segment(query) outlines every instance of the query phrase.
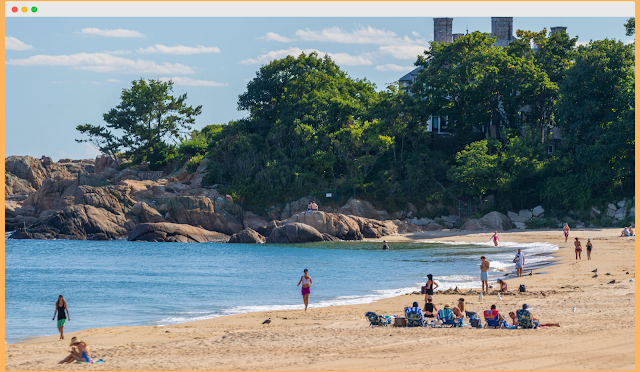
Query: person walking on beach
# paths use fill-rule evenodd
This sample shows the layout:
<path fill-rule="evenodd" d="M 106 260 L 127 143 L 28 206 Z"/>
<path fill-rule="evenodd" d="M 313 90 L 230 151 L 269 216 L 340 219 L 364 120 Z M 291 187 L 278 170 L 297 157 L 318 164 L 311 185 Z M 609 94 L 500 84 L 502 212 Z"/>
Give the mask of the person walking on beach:
<path fill-rule="evenodd" d="M 433 281 L 433 276 L 432 274 L 428 274 L 427 276 L 428 280 L 426 284 L 426 292 L 425 303 L 428 297 L 433 295 L 433 290 L 439 287 L 437 283 Z M 435 288 L 432 287 L 435 285 Z"/>
<path fill-rule="evenodd" d="M 93 362 L 91 358 L 91 352 L 87 344 L 76 337 L 73 337 L 70 344 L 71 348 L 70 354 L 64 359 L 57 364 L 71 363 L 75 361 L 90 363 Z"/>
<path fill-rule="evenodd" d="M 563 229 L 563 232 L 565 236 L 565 241 L 566 243 L 569 235 L 570 228 L 566 222 Z"/>
<path fill-rule="evenodd" d="M 587 244 L 586 243 L 587 254 L 588 260 L 591 260 L 592 242 L 591 244 L 590 239 L 589 237 Z"/>
<path fill-rule="evenodd" d="M 310 287 L 313 283 L 311 278 L 308 274 L 308 269 L 304 269 L 304 274 L 301 278 L 297 286 L 301 286 L 299 285 L 302 284 L 302 289 L 301 291 L 303 298 L 305 306 L 305 311 L 307 311 L 308 305 L 308 301 L 310 293 Z"/>
<path fill-rule="evenodd" d="M 62 295 L 59 295 L 58 299 L 56 302 L 55 307 L 54 316 L 51 320 L 55 320 L 57 312 L 58 317 L 57 326 L 60 333 L 60 340 L 64 340 L 64 327 L 66 324 L 67 319 L 70 320 L 70 316 L 68 312 L 67 304 Z"/>
<path fill-rule="evenodd" d="M 495 246 L 497 247 L 498 245 L 498 241 L 499 239 L 497 235 L 497 231 L 495 231 L 494 234 L 490 240 L 493 240 Z"/>
<path fill-rule="evenodd" d="M 578 237 L 576 237 L 574 242 L 575 248 L 576 260 L 578 260 L 578 257 L 581 261 L 581 250 L 582 252 L 581 242 L 580 242 Z"/>
<path fill-rule="evenodd" d="M 522 275 L 523 268 L 525 261 L 524 255 L 521 251 L 521 249 L 518 249 L 518 252 L 515 257 L 513 261 L 516 265 L 515 264 L 517 275 L 517 277 L 521 277 Z"/>
<path fill-rule="evenodd" d="M 485 287 L 487 293 L 489 288 L 488 283 L 488 272 L 490 265 L 489 261 L 486 260 L 485 256 L 481 256 L 481 262 L 480 266 L 481 272 L 482 292 L 485 293 Z"/>

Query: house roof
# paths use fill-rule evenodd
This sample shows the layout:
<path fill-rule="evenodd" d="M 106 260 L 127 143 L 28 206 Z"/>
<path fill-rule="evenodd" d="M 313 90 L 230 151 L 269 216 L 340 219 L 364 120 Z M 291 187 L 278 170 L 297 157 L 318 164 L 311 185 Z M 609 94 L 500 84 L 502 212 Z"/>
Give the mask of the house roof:
<path fill-rule="evenodd" d="M 399 81 L 404 81 L 413 82 L 417 76 L 420 70 L 424 69 L 423 68 L 421 65 L 399 79 Z"/>

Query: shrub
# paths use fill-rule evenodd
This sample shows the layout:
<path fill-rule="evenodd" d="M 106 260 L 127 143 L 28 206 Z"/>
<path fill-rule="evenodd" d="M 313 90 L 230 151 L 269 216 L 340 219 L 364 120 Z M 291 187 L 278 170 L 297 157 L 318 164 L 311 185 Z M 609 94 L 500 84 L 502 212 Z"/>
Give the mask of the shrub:
<path fill-rule="evenodd" d="M 186 168 L 188 173 L 194 173 L 197 169 L 200 163 L 204 157 L 204 155 L 197 155 L 192 157 L 191 157 L 189 161 L 187 163 Z"/>

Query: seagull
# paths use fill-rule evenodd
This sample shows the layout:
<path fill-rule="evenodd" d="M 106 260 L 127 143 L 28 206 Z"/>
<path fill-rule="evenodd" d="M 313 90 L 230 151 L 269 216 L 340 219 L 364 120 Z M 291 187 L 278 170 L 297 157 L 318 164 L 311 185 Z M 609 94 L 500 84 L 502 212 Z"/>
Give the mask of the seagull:
<path fill-rule="evenodd" d="M 532 276 L 533 275 L 532 270 L 529 274 L 529 276 Z"/>
<path fill-rule="evenodd" d="M 500 293 L 498 293 L 498 300 L 502 300 Z"/>
<path fill-rule="evenodd" d="M 482 301 L 483 299 L 483 295 L 481 292 L 479 296 L 479 301 Z"/>
<path fill-rule="evenodd" d="M 594 271 L 593 269 L 592 272 L 597 273 L 597 267 Z"/>
<path fill-rule="evenodd" d="M 574 312 L 576 312 L 576 307 L 574 304 L 573 311 Z"/>
<path fill-rule="evenodd" d="M 597 278 L 598 277 L 597 273 L 593 276 L 591 277 L 593 278 Z"/>
<path fill-rule="evenodd" d="M 634 282 L 634 281 L 633 277 L 631 280 L 630 278 L 630 282 Z"/>
<path fill-rule="evenodd" d="M 612 275 L 610 273 L 606 273 L 605 275 Z"/>
<path fill-rule="evenodd" d="M 629 272 L 626 272 L 626 274 L 629 274 Z"/>
<path fill-rule="evenodd" d="M 615 280 L 611 280 L 613 281 L 609 282 L 609 284 L 615 284 L 616 281 Z"/>
<path fill-rule="evenodd" d="M 546 296 L 546 295 L 544 292 L 540 292 L 540 293 L 542 296 Z"/>
<path fill-rule="evenodd" d="M 271 322 L 271 318 L 269 318 L 262 323 L 263 324 L 270 324 Z"/>

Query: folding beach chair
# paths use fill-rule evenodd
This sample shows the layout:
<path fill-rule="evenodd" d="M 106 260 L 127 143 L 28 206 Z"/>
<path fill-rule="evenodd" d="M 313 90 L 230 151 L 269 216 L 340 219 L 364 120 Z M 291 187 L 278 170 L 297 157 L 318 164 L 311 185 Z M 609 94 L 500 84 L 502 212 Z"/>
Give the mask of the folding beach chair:
<path fill-rule="evenodd" d="M 445 326 L 452 327 L 461 327 L 462 325 L 462 319 L 456 319 L 454 314 L 452 310 L 450 309 L 443 309 L 438 311 L 437 315 L 437 319 L 441 321 L 442 321 L 442 326 L 445 327 Z"/>
<path fill-rule="evenodd" d="M 405 313 L 407 320 L 407 327 L 421 327 L 425 325 L 425 321 L 422 315 L 422 313 L 420 309 L 416 310 L 418 311 L 410 311 Z"/>
<path fill-rule="evenodd" d="M 386 326 L 390 324 L 390 321 L 381 316 L 378 315 L 374 312 L 366 312 L 365 316 L 370 322 L 370 327 L 377 326 Z"/>
<path fill-rule="evenodd" d="M 491 310 L 487 310 L 484 312 L 485 322 L 486 322 L 484 327 L 486 328 L 490 327 L 495 328 L 503 328 L 504 322 L 499 320 L 499 316 L 497 310 L 495 311 Z"/>
<path fill-rule="evenodd" d="M 534 321 L 532 320 L 532 316 L 529 310 L 528 310 L 521 309 L 516 311 L 516 316 L 518 320 L 518 324 L 521 328 L 526 329 L 533 329 L 538 327 L 539 326 L 539 322 L 538 321 Z"/>

